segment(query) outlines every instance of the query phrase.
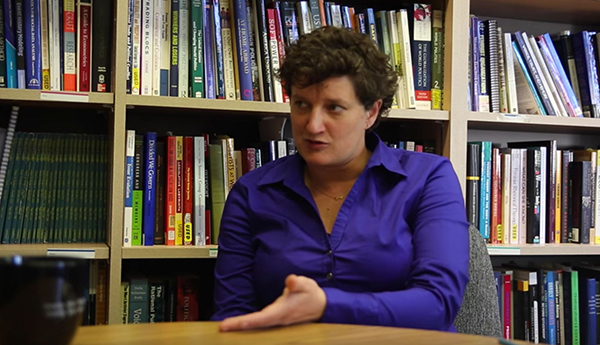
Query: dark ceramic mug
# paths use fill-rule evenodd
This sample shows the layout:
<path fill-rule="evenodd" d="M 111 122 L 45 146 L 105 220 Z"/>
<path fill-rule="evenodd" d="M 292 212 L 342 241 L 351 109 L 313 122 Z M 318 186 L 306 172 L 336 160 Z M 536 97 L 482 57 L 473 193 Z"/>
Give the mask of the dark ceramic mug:
<path fill-rule="evenodd" d="M 78 327 L 82 324 L 83 316 L 87 301 L 85 293 L 85 286 L 88 279 L 88 260 L 73 258 L 49 257 L 33 257 L 13 256 L 0 259 L 0 345 L 27 345 L 31 344 L 44 345 L 66 345 L 70 343 Z"/>

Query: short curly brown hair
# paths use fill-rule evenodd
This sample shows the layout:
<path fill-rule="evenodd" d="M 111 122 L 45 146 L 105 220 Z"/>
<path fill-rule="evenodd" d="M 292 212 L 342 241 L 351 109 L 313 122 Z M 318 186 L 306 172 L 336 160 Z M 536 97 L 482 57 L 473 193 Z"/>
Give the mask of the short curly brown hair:
<path fill-rule="evenodd" d="M 287 94 L 291 97 L 292 85 L 302 88 L 321 82 L 331 77 L 348 76 L 351 80 L 358 98 L 367 110 L 378 100 L 382 99 L 382 104 L 375 123 L 371 129 L 376 127 L 381 117 L 386 115 L 392 104 L 398 85 L 398 76 L 391 64 L 387 55 L 366 35 L 358 33 L 348 29 L 329 26 L 324 26 L 300 37 L 297 41 L 287 48 L 283 63 L 277 74 Z"/>

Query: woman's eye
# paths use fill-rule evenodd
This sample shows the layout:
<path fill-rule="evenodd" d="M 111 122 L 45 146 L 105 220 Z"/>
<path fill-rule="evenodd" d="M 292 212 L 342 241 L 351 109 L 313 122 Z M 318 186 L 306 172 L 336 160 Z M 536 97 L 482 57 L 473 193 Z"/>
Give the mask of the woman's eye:
<path fill-rule="evenodd" d="M 330 111 L 335 112 L 340 112 L 344 109 L 340 106 L 336 105 L 330 105 L 329 108 Z"/>
<path fill-rule="evenodd" d="M 295 104 L 295 106 L 299 108 L 303 108 L 307 106 L 307 104 L 303 101 L 296 101 Z"/>

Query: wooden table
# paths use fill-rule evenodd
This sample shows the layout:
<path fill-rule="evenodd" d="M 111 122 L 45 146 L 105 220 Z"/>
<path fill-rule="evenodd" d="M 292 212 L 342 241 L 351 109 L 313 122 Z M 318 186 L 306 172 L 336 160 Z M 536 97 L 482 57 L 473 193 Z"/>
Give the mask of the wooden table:
<path fill-rule="evenodd" d="M 449 344 L 472 345 L 499 345 L 498 339 L 492 338 L 460 334 L 399 328 L 316 323 L 298 325 L 260 330 L 222 333 L 218 331 L 218 322 L 169 322 L 152 324 L 93 326 L 80 327 L 71 345 L 100 345 L 108 344 L 127 345 L 209 345 L 215 344 L 230 345 L 240 345 L 303 344 L 349 345 L 357 344 L 378 345 L 392 344 L 397 345 L 422 344 L 441 345 Z"/>

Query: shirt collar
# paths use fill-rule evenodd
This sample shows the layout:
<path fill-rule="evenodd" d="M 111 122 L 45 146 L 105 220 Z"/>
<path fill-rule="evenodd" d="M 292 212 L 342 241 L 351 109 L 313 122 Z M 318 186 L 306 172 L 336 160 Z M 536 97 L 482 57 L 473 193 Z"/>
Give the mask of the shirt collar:
<path fill-rule="evenodd" d="M 400 160 L 402 156 L 398 154 L 398 149 L 391 148 L 385 145 L 376 133 L 370 131 L 366 138 L 366 146 L 372 153 L 365 169 L 368 169 L 379 166 L 383 166 L 386 170 L 400 175 L 407 176 L 405 171 L 401 164 Z M 259 182 L 257 186 L 260 186 L 277 183 L 283 181 L 285 185 L 291 188 L 295 186 L 303 183 L 303 169 L 305 162 L 299 154 L 286 157 L 286 159 L 278 164 L 266 173 Z"/>

